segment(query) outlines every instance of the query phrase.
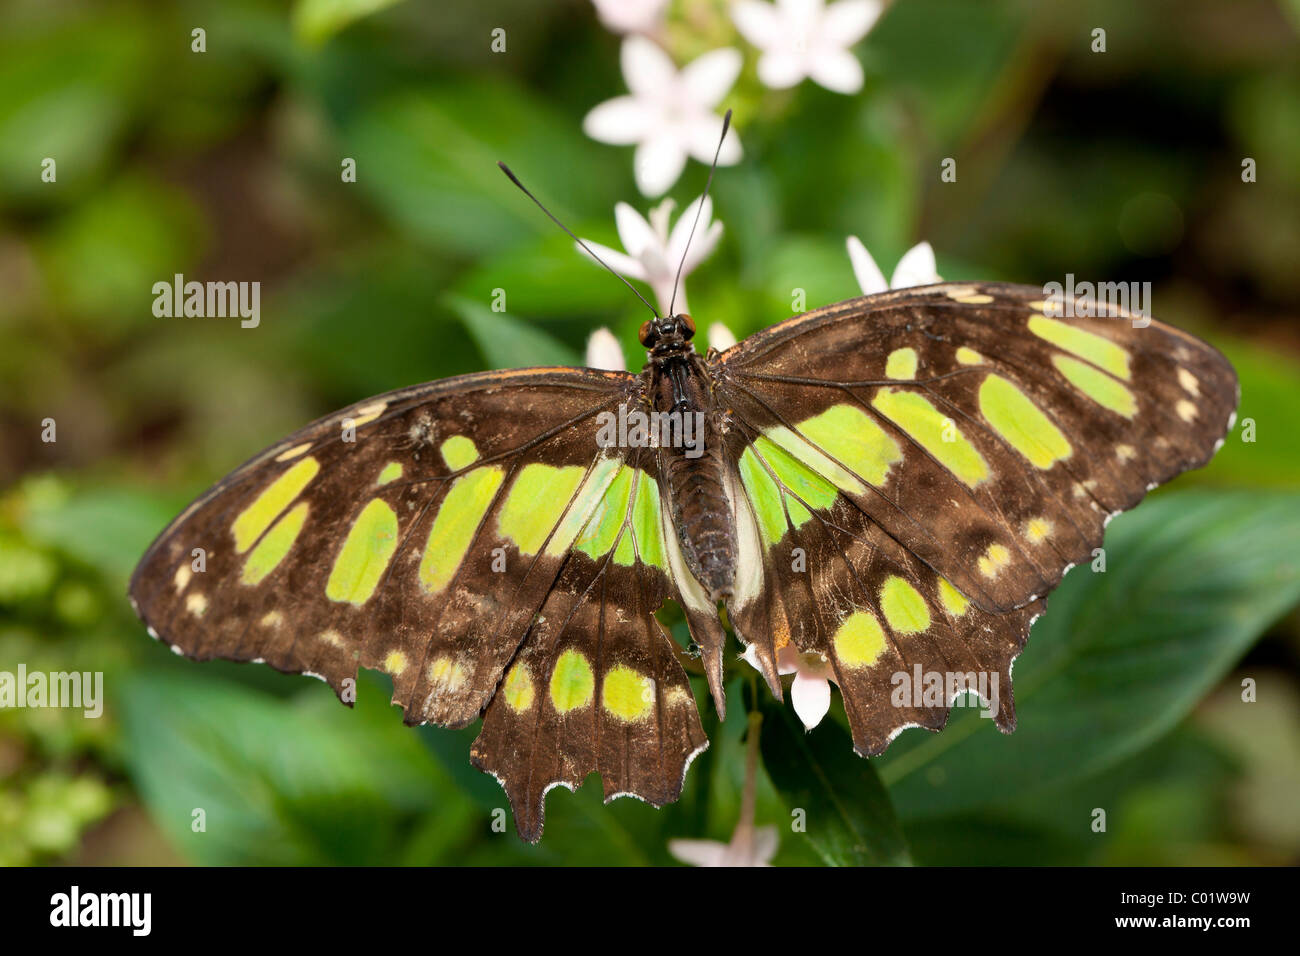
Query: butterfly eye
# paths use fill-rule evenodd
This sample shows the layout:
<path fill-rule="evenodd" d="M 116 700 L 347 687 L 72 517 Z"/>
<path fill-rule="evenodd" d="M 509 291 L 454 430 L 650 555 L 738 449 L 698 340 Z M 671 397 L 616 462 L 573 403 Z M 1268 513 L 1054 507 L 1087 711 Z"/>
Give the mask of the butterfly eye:
<path fill-rule="evenodd" d="M 677 316 L 684 330 L 684 338 L 688 340 L 692 338 L 696 331 L 696 327 L 693 319 L 689 314 L 683 313 Z"/>
<path fill-rule="evenodd" d="M 646 321 L 641 326 L 638 335 L 641 346 L 648 348 L 652 346 L 653 337 L 655 333 L 654 325 L 652 321 Z"/>

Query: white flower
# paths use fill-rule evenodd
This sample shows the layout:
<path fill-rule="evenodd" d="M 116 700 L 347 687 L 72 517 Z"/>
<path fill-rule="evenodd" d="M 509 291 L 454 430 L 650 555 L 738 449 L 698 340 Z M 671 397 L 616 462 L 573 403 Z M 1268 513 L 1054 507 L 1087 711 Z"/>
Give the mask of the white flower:
<path fill-rule="evenodd" d="M 659 26 L 664 11 L 668 4 L 668 0 L 593 0 L 599 19 L 610 31 L 618 33 L 650 33 Z"/>
<path fill-rule="evenodd" d="M 661 196 L 678 180 L 688 156 L 711 163 L 722 132 L 722 117 L 713 112 L 732 87 L 742 67 L 742 56 L 736 49 L 724 48 L 705 53 L 678 72 L 670 57 L 653 42 L 641 36 L 631 36 L 622 41 L 621 66 L 630 94 L 605 101 L 590 111 L 584 120 L 584 131 L 595 140 L 618 145 L 637 144 L 634 173 L 639 188 L 645 196 Z M 742 156 L 740 141 L 732 128 L 723 142 L 717 163 L 724 166 L 736 164 Z"/>
<path fill-rule="evenodd" d="M 697 197 L 685 210 L 670 230 L 670 217 L 675 204 L 672 200 L 665 200 L 650 211 L 648 220 L 626 203 L 618 203 L 615 208 L 617 229 L 626 253 L 583 239 L 590 249 L 615 271 L 626 278 L 646 282 L 651 286 L 663 314 L 668 315 L 677 270 L 685 252 L 685 260 L 681 267 L 683 288 L 677 292 L 676 312 L 687 312 L 684 287 L 685 278 L 716 248 L 723 231 L 723 223 L 712 221 L 712 199 Z M 685 248 L 698 209 L 700 217 L 689 251 Z M 589 255 L 580 243 L 578 250 Z"/>
<path fill-rule="evenodd" d="M 668 847 L 671 854 L 683 862 L 700 867 L 767 867 L 777 851 L 778 837 L 774 825 L 755 828 L 742 822 L 736 829 L 730 842 L 725 844 L 717 841 L 692 839 L 669 839 Z"/>
<path fill-rule="evenodd" d="M 846 243 L 855 276 L 864 294 L 869 295 L 889 290 L 936 283 L 942 281 L 937 273 L 934 252 L 928 242 L 921 242 L 909 249 L 898 262 L 890 281 L 886 282 L 883 274 L 865 247 L 856 236 L 849 236 Z"/>
<path fill-rule="evenodd" d="M 609 329 L 601 327 L 590 335 L 586 348 L 585 365 L 589 368 L 612 370 L 626 370 L 625 358 L 618 340 Z"/>
<path fill-rule="evenodd" d="M 833 678 L 831 665 L 824 655 L 817 653 L 802 653 L 792 644 L 787 643 L 777 650 L 777 670 L 780 675 L 795 674 L 789 693 L 794 709 L 807 730 L 814 728 L 825 716 L 829 710 L 831 699 L 830 682 Z M 761 672 L 757 654 L 757 645 L 750 644 L 743 655 L 745 660 Z"/>
<path fill-rule="evenodd" d="M 708 346 L 720 352 L 725 351 L 738 343 L 736 337 L 727 326 L 719 322 L 714 322 L 708 327 L 707 336 Z"/>
<path fill-rule="evenodd" d="M 767 86 L 778 89 L 792 87 L 807 77 L 833 92 L 854 93 L 863 87 L 863 69 L 849 49 L 866 35 L 882 12 L 880 0 L 841 0 L 826 7 L 824 0 L 776 0 L 775 4 L 754 0 L 738 0 L 732 7 L 732 18 L 739 31 L 762 52 L 758 65 L 759 78 Z"/>

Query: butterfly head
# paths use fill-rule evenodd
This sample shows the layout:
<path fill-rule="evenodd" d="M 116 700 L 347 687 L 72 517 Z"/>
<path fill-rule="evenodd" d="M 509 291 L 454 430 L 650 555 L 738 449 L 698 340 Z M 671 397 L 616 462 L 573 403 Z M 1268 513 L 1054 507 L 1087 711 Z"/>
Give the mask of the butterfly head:
<path fill-rule="evenodd" d="M 641 345 L 656 355 L 673 354 L 691 350 L 689 343 L 697 330 L 692 317 L 684 312 L 676 315 L 661 317 L 646 321 L 640 328 L 639 339 Z"/>

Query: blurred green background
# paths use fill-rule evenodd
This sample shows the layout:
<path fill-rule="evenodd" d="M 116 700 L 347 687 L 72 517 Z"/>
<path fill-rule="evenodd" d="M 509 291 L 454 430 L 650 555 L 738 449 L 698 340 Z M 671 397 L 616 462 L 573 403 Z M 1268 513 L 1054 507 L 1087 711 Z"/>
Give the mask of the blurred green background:
<path fill-rule="evenodd" d="M 668 863 L 672 836 L 727 840 L 738 818 L 745 723 L 743 707 L 719 728 L 709 707 L 704 716 L 714 746 L 691 767 L 683 801 L 660 812 L 626 799 L 604 807 L 594 784 L 548 798 L 547 831 L 538 848 L 492 829 L 494 811 L 506 805 L 496 783 L 466 761 L 473 731 L 404 728 L 382 675 L 365 673 L 354 712 L 339 706 L 326 686 L 264 668 L 185 662 L 147 638 L 124 599 L 128 573 L 150 540 L 198 492 L 262 447 L 313 418 L 378 391 L 541 356 L 577 361 L 587 335 L 600 324 L 614 328 L 633 361 L 641 306 L 564 238 L 499 175 L 504 158 L 580 234 L 617 246 L 612 207 L 621 199 L 647 211 L 635 190 L 630 151 L 586 139 L 581 117 L 599 102 L 624 92 L 618 40 L 598 23 L 587 0 L 8 2 L 0 8 L 0 670 L 103 670 L 108 705 L 98 721 L 73 710 L 0 710 L 0 863 Z M 857 294 L 843 239 L 862 238 L 888 274 L 900 254 L 920 238 L 932 242 L 944 277 L 1042 282 L 1077 277 L 1154 282 L 1155 315 L 1209 338 L 1233 360 L 1243 380 L 1241 416 L 1257 429 L 1243 442 L 1241 424 L 1206 470 L 1182 478 L 1110 529 L 1106 575 L 1075 569 L 1035 628 L 1015 671 L 1020 730 L 1001 737 L 988 722 L 960 715 L 938 736 L 908 730 L 883 759 L 859 762 L 848 751 L 841 709 L 806 739 L 768 706 L 757 823 L 779 825 L 779 862 L 1274 864 L 1300 861 L 1300 1 L 1153 0 L 1078 3 L 896 1 L 858 49 L 867 88 L 853 97 L 805 83 L 791 92 L 764 91 L 754 73 L 755 52 L 736 37 L 721 0 L 672 0 L 665 42 L 679 63 L 721 44 L 746 52 L 745 73 L 725 105 L 734 106 L 746 158 L 718 173 L 714 214 L 726 224 L 720 249 L 689 280 L 692 312 L 742 335 L 787 317 L 793 288 L 805 288 L 809 308 Z M 262 282 L 262 321 L 155 318 L 151 287 L 173 276 Z M 682 206 L 701 191 L 705 170 L 692 162 L 670 195 Z M 800 792 L 810 760 L 825 759 L 824 787 Z M 809 807 L 809 834 L 791 833 L 790 810 Z M 508 314 L 486 311 L 493 288 L 507 291 Z M 940 182 L 940 161 L 957 158 L 957 182 Z M 57 158 L 57 183 L 40 179 L 43 157 Z M 207 52 L 190 52 L 192 28 L 206 29 Z M 506 29 L 507 52 L 490 52 L 491 30 Z M 357 183 L 339 177 L 344 157 L 357 160 Z M 57 420 L 57 443 L 41 441 L 42 420 Z M 1105 54 L 1092 53 L 1094 27 L 1108 31 Z M 1243 183 L 1243 157 L 1257 161 L 1257 182 Z M 1242 679 L 1255 681 L 1257 702 L 1242 702 Z M 193 809 L 206 811 L 206 831 L 191 830 Z M 1107 813 L 1106 832 L 1094 832 L 1095 808 Z"/>

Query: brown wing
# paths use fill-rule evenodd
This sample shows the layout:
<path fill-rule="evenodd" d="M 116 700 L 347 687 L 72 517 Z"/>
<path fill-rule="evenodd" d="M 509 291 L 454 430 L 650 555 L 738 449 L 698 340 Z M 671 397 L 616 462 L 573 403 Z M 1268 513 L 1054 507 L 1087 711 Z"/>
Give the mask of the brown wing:
<path fill-rule="evenodd" d="M 785 643 L 827 656 L 840 685 L 859 751 L 876 754 L 905 725 L 942 726 L 951 700 L 900 705 L 892 693 L 901 674 L 999 675 L 998 725 L 1013 726 L 1009 670 L 1044 599 L 1072 564 L 1090 557 L 1110 516 L 1137 503 L 1150 487 L 1209 459 L 1227 429 L 1237 401 L 1236 375 L 1218 352 L 1189 335 L 1154 322 L 1138 329 L 1127 316 L 1082 319 L 1048 318 L 1038 288 L 982 283 L 949 283 L 857 299 L 802 316 L 751 337 L 719 356 L 719 390 L 735 424 L 727 445 L 737 468 L 736 518 L 748 540 L 730 616 L 741 638 L 755 643 L 772 683 L 775 650 Z"/>
<path fill-rule="evenodd" d="M 151 633 L 188 657 L 264 661 L 279 670 L 319 675 L 343 698 L 359 665 L 386 670 L 407 721 L 463 726 L 488 711 L 474 761 L 502 778 L 514 804 L 521 835 L 540 837 L 543 794 L 555 783 L 576 784 L 590 769 L 601 771 L 609 794 L 627 792 L 659 804 L 678 794 L 686 762 L 706 744 L 690 687 L 652 613 L 670 596 L 685 601 L 669 559 L 676 546 L 664 526 L 654 456 L 625 460 L 626 450 L 602 447 L 597 439 L 600 414 L 639 400 L 639 381 L 629 373 L 543 368 L 467 376 L 378 396 L 318 421 L 255 457 L 199 498 L 149 547 L 132 580 L 130 597 Z M 692 618 L 698 640 L 720 644 L 720 626 Z M 649 681 L 648 702 L 630 701 L 628 688 Z M 499 729 L 510 723 L 530 722 L 527 739 Z M 582 667 L 592 686 L 582 694 Z"/>

